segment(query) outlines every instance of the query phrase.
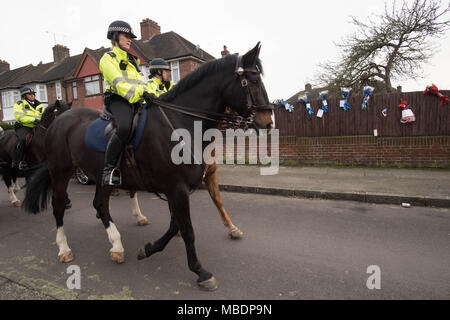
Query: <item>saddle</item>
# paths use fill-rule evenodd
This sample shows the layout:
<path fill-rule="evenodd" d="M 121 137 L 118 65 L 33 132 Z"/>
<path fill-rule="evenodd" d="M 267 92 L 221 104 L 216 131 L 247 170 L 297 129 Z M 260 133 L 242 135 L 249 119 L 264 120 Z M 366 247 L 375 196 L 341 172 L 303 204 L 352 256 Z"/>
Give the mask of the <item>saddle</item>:
<path fill-rule="evenodd" d="M 106 148 L 109 140 L 116 130 L 116 125 L 112 114 L 106 109 L 105 105 L 98 118 L 90 124 L 85 135 L 85 143 L 92 150 L 100 152 L 106 152 Z M 147 119 L 147 107 L 145 106 L 139 109 L 135 114 L 133 119 L 130 139 L 127 144 L 127 150 L 129 146 L 136 151 L 142 138 Z"/>

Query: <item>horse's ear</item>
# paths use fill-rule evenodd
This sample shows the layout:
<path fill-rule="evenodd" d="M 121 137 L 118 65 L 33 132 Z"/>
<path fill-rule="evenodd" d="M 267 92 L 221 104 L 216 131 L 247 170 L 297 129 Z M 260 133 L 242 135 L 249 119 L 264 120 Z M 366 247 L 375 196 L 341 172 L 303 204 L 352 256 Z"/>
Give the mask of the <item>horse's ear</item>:
<path fill-rule="evenodd" d="M 260 50 L 261 48 L 260 42 L 258 42 L 255 47 L 248 52 L 243 56 L 243 63 L 245 67 L 251 67 L 255 65 L 259 57 Z"/>
<path fill-rule="evenodd" d="M 60 105 L 60 100 L 57 99 L 55 102 L 55 104 L 54 104 L 56 108 L 58 108 L 62 105 Z"/>

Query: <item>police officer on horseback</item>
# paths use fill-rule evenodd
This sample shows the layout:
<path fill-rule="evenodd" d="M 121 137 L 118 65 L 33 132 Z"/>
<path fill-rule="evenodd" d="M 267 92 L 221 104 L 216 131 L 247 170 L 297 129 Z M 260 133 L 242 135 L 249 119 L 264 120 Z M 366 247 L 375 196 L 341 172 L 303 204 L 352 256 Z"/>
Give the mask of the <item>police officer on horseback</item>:
<path fill-rule="evenodd" d="M 121 155 L 127 143 L 130 139 L 133 117 L 141 105 L 141 103 L 155 99 L 159 96 L 159 92 L 155 88 L 144 81 L 144 77 L 139 67 L 139 60 L 133 55 L 128 52 L 131 46 L 131 40 L 136 38 L 131 27 L 127 22 L 121 21 L 115 21 L 110 24 L 107 34 L 107 38 L 112 42 L 112 50 L 104 54 L 100 61 L 99 66 L 104 78 L 108 84 L 106 88 L 104 100 L 106 108 L 113 116 L 117 129 L 115 133 L 108 142 L 105 158 L 102 180 L 104 185 L 117 186 L 121 185 L 121 179 L 120 172 L 117 167 Z"/>
<path fill-rule="evenodd" d="M 35 92 L 32 88 L 26 87 L 22 87 L 20 91 L 22 99 L 15 104 L 13 108 L 14 114 L 16 120 L 15 127 L 15 131 L 18 139 L 15 146 L 12 164 L 12 168 L 18 167 L 19 170 L 23 170 L 27 168 L 27 164 L 25 161 L 26 143 L 26 139 L 36 125 L 38 125 L 41 119 L 44 108 L 42 104 L 35 98 Z"/>
<path fill-rule="evenodd" d="M 164 93 L 172 89 L 174 83 L 170 80 L 164 80 L 168 78 L 168 74 L 171 70 L 168 64 L 164 59 L 160 58 L 156 58 L 151 61 L 149 66 L 150 72 L 149 81 L 150 85 L 160 92 L 160 94 Z"/>

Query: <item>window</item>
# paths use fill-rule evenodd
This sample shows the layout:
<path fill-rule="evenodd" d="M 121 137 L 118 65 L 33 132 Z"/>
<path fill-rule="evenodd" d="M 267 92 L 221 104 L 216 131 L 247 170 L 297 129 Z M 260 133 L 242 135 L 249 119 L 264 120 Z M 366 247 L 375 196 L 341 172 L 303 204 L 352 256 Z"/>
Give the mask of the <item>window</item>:
<path fill-rule="evenodd" d="M 38 89 L 39 90 L 36 90 L 39 97 L 35 97 L 41 102 L 46 102 L 47 100 L 47 94 L 46 85 L 37 85 Z"/>
<path fill-rule="evenodd" d="M 14 122 L 15 118 L 14 117 L 13 111 L 13 107 L 16 102 L 20 100 L 20 91 L 5 91 L 7 92 L 2 92 L 1 97 L 2 101 L 3 113 L 3 121 L 6 122 Z"/>
<path fill-rule="evenodd" d="M 99 75 L 95 75 L 93 76 L 85 77 L 84 80 L 85 82 L 86 96 L 88 96 L 100 94 L 100 79 Z"/>
<path fill-rule="evenodd" d="M 171 74 L 172 80 L 175 85 L 180 79 L 179 66 L 179 62 L 177 61 L 175 61 L 170 63 L 171 65 L 171 70 L 172 68 Z"/>
<path fill-rule="evenodd" d="M 75 80 L 72 84 L 73 96 L 73 100 L 74 100 L 78 99 L 77 88 L 77 83 Z"/>
<path fill-rule="evenodd" d="M 62 100 L 61 84 L 60 82 L 56 82 L 55 84 L 56 90 L 56 99 L 58 100 Z"/>

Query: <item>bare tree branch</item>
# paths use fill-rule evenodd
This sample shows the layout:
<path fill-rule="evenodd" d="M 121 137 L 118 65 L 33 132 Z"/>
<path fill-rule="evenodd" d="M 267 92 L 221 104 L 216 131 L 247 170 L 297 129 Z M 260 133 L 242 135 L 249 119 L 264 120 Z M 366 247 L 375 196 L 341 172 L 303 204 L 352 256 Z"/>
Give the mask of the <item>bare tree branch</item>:
<path fill-rule="evenodd" d="M 441 38 L 450 27 L 449 15 L 450 11 L 450 3 L 443 7 L 440 0 L 416 0 L 412 1 L 403 0 L 400 8 L 395 1 L 389 8 L 386 3 L 384 13 L 362 22 L 351 16 L 351 22 L 356 28 L 355 33 L 344 38 L 341 43 L 335 44 L 343 52 L 338 62 L 328 62 L 320 65 L 321 73 L 316 77 L 318 82 L 323 86 L 333 87 L 348 86 L 361 86 L 371 81 L 383 81 L 385 92 L 392 92 L 392 79 L 420 78 L 422 74 L 422 66 L 429 61 L 437 50 L 436 39 Z"/>

